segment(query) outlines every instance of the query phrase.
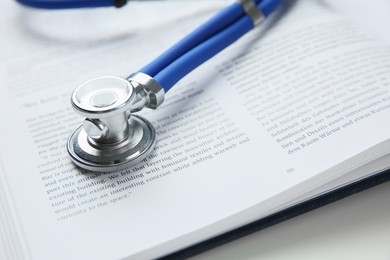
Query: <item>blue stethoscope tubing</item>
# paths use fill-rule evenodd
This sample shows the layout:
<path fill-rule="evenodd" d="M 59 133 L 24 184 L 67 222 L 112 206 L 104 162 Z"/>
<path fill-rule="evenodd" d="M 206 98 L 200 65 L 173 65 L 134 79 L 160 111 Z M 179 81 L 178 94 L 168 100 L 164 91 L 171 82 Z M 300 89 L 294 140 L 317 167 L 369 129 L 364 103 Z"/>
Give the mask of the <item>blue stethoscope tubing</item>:
<path fill-rule="evenodd" d="M 138 71 L 153 77 L 164 89 L 166 93 L 169 90 L 181 79 L 193 70 L 233 43 L 249 31 L 255 27 L 252 18 L 246 14 L 241 3 L 237 2 L 230 5 L 221 11 L 208 21 L 174 45 L 150 63 Z M 121 0 L 117 1 L 109 0 L 16 0 L 20 3 L 31 7 L 49 9 L 62 9 L 92 7 L 119 6 L 126 2 Z M 254 0 L 257 7 L 266 19 L 283 1 L 282 0 Z"/>
<path fill-rule="evenodd" d="M 117 6 L 116 2 L 112 0 L 15 0 L 18 2 L 24 5 L 35 8 L 46 9 L 65 9 L 84 8 L 107 7 L 113 6 Z"/>
<path fill-rule="evenodd" d="M 245 12 L 240 3 L 234 3 L 223 10 L 186 37 L 184 38 L 139 71 L 152 77 L 167 91 L 178 81 L 200 65 L 230 45 L 249 31 L 254 28 L 254 24 L 251 18 Z M 283 0 L 256 0 L 256 5 L 266 18 L 281 4 Z"/>

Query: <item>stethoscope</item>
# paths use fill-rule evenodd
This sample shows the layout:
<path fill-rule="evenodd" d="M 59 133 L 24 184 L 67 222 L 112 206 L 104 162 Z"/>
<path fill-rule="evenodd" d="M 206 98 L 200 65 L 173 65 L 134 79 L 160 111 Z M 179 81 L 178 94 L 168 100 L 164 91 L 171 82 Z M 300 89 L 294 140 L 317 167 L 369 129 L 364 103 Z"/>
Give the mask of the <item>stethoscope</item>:
<path fill-rule="evenodd" d="M 75 111 L 86 118 L 83 123 L 70 134 L 67 143 L 67 150 L 73 162 L 80 167 L 92 171 L 101 172 L 118 171 L 138 163 L 143 160 L 152 152 L 156 142 L 156 133 L 152 124 L 143 117 L 132 114 L 141 110 L 145 107 L 155 109 L 163 103 L 165 94 L 181 79 L 193 70 L 231 44 L 253 28 L 258 25 L 281 4 L 282 0 L 241 0 L 230 5 L 140 70 L 126 79 L 108 76 L 88 80 L 77 87 L 72 94 L 71 103 Z M 17 0 L 22 4 L 37 8 L 56 9 L 113 6 L 120 7 L 126 4 L 127 0 Z"/>

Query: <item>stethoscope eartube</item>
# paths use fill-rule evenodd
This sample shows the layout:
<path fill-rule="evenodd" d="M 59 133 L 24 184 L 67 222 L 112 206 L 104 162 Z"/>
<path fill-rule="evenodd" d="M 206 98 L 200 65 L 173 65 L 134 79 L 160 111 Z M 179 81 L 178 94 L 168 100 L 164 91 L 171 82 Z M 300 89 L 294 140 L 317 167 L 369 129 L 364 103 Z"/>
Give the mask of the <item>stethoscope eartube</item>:
<path fill-rule="evenodd" d="M 157 82 L 147 75 L 142 73 L 135 73 L 126 80 L 121 78 L 109 76 L 93 79 L 85 82 L 77 87 L 72 94 L 71 103 L 75 111 L 86 118 L 82 124 L 72 132 L 68 139 L 67 148 L 73 162 L 80 167 L 91 171 L 104 172 L 121 170 L 142 161 L 153 149 L 156 142 L 156 134 L 152 124 L 144 118 L 131 114 L 145 107 L 156 108 L 164 101 L 164 90 Z"/>

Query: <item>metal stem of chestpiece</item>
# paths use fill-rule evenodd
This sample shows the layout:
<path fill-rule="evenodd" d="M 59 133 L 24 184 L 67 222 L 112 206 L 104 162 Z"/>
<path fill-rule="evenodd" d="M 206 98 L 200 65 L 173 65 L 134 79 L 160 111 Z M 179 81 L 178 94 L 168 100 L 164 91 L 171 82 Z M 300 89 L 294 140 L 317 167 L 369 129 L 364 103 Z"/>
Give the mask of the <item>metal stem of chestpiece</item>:
<path fill-rule="evenodd" d="M 72 159 L 75 164 L 88 170 L 102 172 L 120 170 L 137 163 L 144 159 L 154 148 L 156 135 L 152 124 L 143 118 L 131 114 L 146 107 L 155 109 L 163 102 L 165 93 L 163 88 L 151 77 L 142 73 L 137 73 L 130 76 L 127 80 L 110 76 L 93 79 L 83 83 L 74 90 L 71 101 L 74 110 L 79 114 L 85 117 L 84 123 L 69 136 L 67 148 Z"/>

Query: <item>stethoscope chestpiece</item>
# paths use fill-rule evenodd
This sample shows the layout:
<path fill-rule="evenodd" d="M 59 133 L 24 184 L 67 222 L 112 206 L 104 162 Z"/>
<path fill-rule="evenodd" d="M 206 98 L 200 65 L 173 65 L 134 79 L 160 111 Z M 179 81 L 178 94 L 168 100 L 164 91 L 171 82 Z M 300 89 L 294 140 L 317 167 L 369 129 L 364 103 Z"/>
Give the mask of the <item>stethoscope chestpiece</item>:
<path fill-rule="evenodd" d="M 152 124 L 142 117 L 130 114 L 133 112 L 138 111 L 145 106 L 149 107 L 150 100 L 156 103 L 156 94 L 158 97 L 158 103 L 162 103 L 164 92 L 154 80 L 146 75 L 139 74 L 134 77 L 127 80 L 121 78 L 108 76 L 94 79 L 85 82 L 77 87 L 72 94 L 71 103 L 75 111 L 79 114 L 85 117 L 84 123 L 74 130 L 68 138 L 67 149 L 73 162 L 80 167 L 91 171 L 104 172 L 116 171 L 121 170 L 142 161 L 153 150 L 156 140 L 156 135 Z M 148 86 L 152 86 L 153 91 L 149 90 Z"/>

